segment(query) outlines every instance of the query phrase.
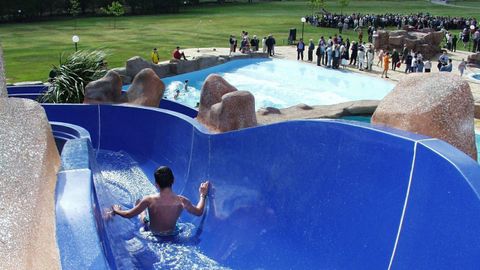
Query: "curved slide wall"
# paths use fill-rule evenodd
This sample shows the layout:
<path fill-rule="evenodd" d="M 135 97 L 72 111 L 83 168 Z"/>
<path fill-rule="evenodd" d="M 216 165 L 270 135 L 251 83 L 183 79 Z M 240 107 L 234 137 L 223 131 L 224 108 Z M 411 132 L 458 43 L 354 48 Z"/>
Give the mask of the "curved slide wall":
<path fill-rule="evenodd" d="M 480 168 L 473 160 L 444 142 L 402 132 L 337 121 L 294 121 L 214 135 L 203 133 L 195 121 L 183 115 L 159 109 L 101 105 L 44 105 L 50 121 L 66 122 L 82 126 L 88 130 L 95 148 L 128 152 L 140 165 L 148 176 L 158 164 L 171 166 L 176 176 L 175 191 L 196 199 L 200 180 L 210 179 L 215 186 L 215 196 L 209 197 L 209 209 L 199 245 L 204 254 L 226 266 L 238 269 L 475 269 L 480 265 L 480 232 L 477 228 L 480 221 Z M 198 225 L 198 220 L 186 215 L 182 217 Z"/>

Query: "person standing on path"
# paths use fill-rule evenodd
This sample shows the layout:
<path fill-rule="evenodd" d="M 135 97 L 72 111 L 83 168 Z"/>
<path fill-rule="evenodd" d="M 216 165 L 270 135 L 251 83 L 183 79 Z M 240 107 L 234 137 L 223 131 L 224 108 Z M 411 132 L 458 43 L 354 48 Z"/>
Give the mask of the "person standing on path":
<path fill-rule="evenodd" d="M 466 63 L 464 59 L 461 59 L 463 60 L 459 63 L 458 68 L 461 76 L 463 76 L 463 74 L 466 68 Z"/>
<path fill-rule="evenodd" d="M 266 40 L 267 52 L 269 56 L 273 56 L 273 41 L 272 34 L 271 36 L 270 34 Z"/>
<path fill-rule="evenodd" d="M 388 76 L 388 72 L 390 61 L 389 52 L 386 52 L 386 53 L 383 58 L 383 63 L 384 71 L 383 69 L 382 76 L 381 75 L 382 79 L 384 74 L 385 74 L 385 78 L 389 78 Z"/>
<path fill-rule="evenodd" d="M 364 70 L 365 54 L 365 50 L 364 46 L 360 43 L 358 49 L 358 67 L 360 71 L 362 71 Z"/>
<path fill-rule="evenodd" d="M 373 61 L 374 63 L 375 52 L 372 45 L 370 44 L 368 49 L 366 53 L 367 61 L 367 69 L 368 71 L 372 71 Z M 382 52 L 383 54 L 383 51 Z"/>
<path fill-rule="evenodd" d="M 301 40 L 300 38 L 300 40 L 297 45 L 297 60 L 300 60 L 300 58 L 303 62 L 303 53 L 305 49 L 305 45 L 302 38 Z"/>
<path fill-rule="evenodd" d="M 308 61 L 311 62 L 313 61 L 313 52 L 315 48 L 315 47 L 314 43 L 312 39 L 311 38 L 309 42 L 308 53 Z"/>
<path fill-rule="evenodd" d="M 395 71 L 398 63 L 399 63 L 400 59 L 400 57 L 398 51 L 395 49 L 393 49 L 392 58 L 392 70 Z"/>
<path fill-rule="evenodd" d="M 266 42 L 267 38 L 265 37 L 263 37 L 262 42 L 262 52 L 265 53 L 266 53 L 267 49 Z"/>
<path fill-rule="evenodd" d="M 425 73 L 430 73 L 431 71 L 432 64 L 430 60 L 426 60 L 428 61 L 425 61 L 424 65 L 425 71 Z"/>
<path fill-rule="evenodd" d="M 357 64 L 358 50 L 358 46 L 356 42 L 354 41 L 352 41 L 351 50 L 350 62 L 349 65 L 352 65 L 352 63 L 355 67 Z"/>
<path fill-rule="evenodd" d="M 408 55 L 409 55 L 409 52 L 406 44 L 405 44 L 403 49 L 402 52 L 402 63 L 405 63 L 406 60 Z"/>
<path fill-rule="evenodd" d="M 458 40 L 457 36 L 455 34 L 452 39 L 452 45 L 451 43 L 452 51 L 455 52 L 456 52 L 456 47 Z"/>

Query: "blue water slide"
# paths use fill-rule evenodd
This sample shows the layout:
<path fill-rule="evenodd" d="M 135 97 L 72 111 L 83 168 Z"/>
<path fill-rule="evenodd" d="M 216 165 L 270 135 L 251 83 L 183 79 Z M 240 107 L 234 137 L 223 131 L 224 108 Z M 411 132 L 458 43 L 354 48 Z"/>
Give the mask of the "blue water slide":
<path fill-rule="evenodd" d="M 204 217 L 196 218 L 183 213 L 181 220 L 202 229 L 200 240 L 195 245 L 196 251 L 225 267 L 236 269 L 477 269 L 480 264 L 480 232 L 477 228 L 480 221 L 480 167 L 476 162 L 455 148 L 439 140 L 392 129 L 347 121 L 317 120 L 287 122 L 219 134 L 210 134 L 188 115 L 167 110 L 117 105 L 50 105 L 44 104 L 49 120 L 81 126 L 91 135 L 91 149 L 98 154 L 88 156 L 93 160 L 98 159 L 98 165 L 88 165 L 91 175 L 86 180 L 95 182 L 95 171 L 101 171 L 106 162 L 118 156 L 139 167 L 147 181 L 133 179 L 138 187 L 151 185 L 153 170 L 159 165 L 169 165 L 176 176 L 174 190 L 196 201 L 200 182 L 208 178 L 213 184 L 214 189 L 208 199 L 208 210 Z M 130 259 L 124 256 L 132 253 L 130 231 L 122 228 L 136 226 L 117 218 L 108 220 L 102 211 L 112 200 L 104 189 L 93 186 L 92 192 L 97 235 L 87 234 L 83 236 L 93 246 L 101 247 L 104 258 L 101 269 L 156 268 L 147 266 L 152 256 L 142 254 L 143 262 L 134 256 Z M 64 269 L 71 269 L 77 261 L 66 259 L 61 261 Z M 58 242 L 61 249 L 70 243 L 59 234 Z M 121 202 L 132 206 L 135 195 Z"/>

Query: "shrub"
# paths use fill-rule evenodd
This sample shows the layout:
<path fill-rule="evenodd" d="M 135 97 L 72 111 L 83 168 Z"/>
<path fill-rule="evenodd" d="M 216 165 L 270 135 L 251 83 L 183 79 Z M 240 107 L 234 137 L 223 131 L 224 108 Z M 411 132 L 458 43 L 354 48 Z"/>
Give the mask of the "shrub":
<path fill-rule="evenodd" d="M 52 103 L 83 103 L 85 86 L 90 82 L 99 79 L 105 75 L 107 70 L 106 68 L 105 61 L 106 53 L 100 50 L 86 51 L 81 50 L 72 54 L 63 60 L 61 56 L 59 67 L 54 66 L 52 72 L 54 76 L 48 89 L 40 99 L 39 102 Z"/>

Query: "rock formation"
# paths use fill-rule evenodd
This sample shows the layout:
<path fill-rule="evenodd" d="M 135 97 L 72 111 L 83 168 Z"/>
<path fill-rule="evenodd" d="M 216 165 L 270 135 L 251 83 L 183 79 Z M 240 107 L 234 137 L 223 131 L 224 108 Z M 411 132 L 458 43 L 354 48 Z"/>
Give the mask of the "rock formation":
<path fill-rule="evenodd" d="M 0 208 L 2 213 L 0 219 L 0 269 L 60 269 L 60 258 L 55 236 L 55 194 L 56 174 L 60 165 L 60 160 L 50 126 L 44 110 L 37 102 L 28 99 L 0 98 Z"/>
<path fill-rule="evenodd" d="M 468 65 L 475 66 L 480 66 L 480 52 L 478 53 L 473 53 L 468 56 L 467 61 Z"/>
<path fill-rule="evenodd" d="M 122 92 L 122 81 L 119 75 L 115 71 L 111 70 L 101 79 L 91 82 L 86 86 L 84 102 L 85 104 L 116 103 L 128 103 L 145 106 L 158 107 L 163 96 L 165 88 L 164 84 L 158 77 L 152 69 L 147 68 L 142 70 L 137 74 L 128 90 L 124 95 Z"/>
<path fill-rule="evenodd" d="M 105 103 L 116 103 L 120 101 L 122 93 L 122 81 L 119 75 L 115 72 L 110 70 L 104 77 L 98 80 L 90 82 L 85 88 L 85 92 L 84 103 L 88 104 Z"/>
<path fill-rule="evenodd" d="M 154 64 L 150 62 L 145 60 L 138 56 L 136 56 L 127 60 L 126 65 L 126 75 L 130 77 L 130 78 L 134 78 L 140 71 L 146 68 L 148 68 L 152 69 L 159 78 L 163 78 L 167 76 L 171 75 L 169 65 L 158 64 Z"/>
<path fill-rule="evenodd" d="M 163 82 L 156 75 L 152 69 L 146 68 L 148 69 L 144 69 L 138 73 L 133 81 L 127 92 L 128 103 L 145 106 L 155 107 L 159 107 L 160 102 L 163 96 L 165 90 L 165 86 Z"/>
<path fill-rule="evenodd" d="M 372 123 L 381 124 L 408 131 L 425 135 L 446 141 L 476 160 L 477 156 L 474 129 L 474 108 L 473 97 L 468 83 L 459 76 L 449 73 L 434 73 L 430 74 L 416 73 L 405 77 L 380 103 L 372 118 Z"/>
<path fill-rule="evenodd" d="M 231 60 L 254 58 L 268 58 L 268 53 L 255 52 L 246 54 L 240 53 L 235 53 L 231 55 L 222 55 L 218 56 L 214 55 L 202 55 L 192 58 L 187 61 L 172 60 L 168 62 L 163 62 L 158 64 L 154 64 L 138 56 L 133 57 L 127 60 L 125 68 L 118 68 L 112 69 L 120 75 L 124 83 L 125 84 L 130 83 L 135 76 L 142 70 L 146 68 L 151 68 L 156 74 L 160 78 L 191 72 L 222 64 Z"/>
<path fill-rule="evenodd" d="M 380 102 L 376 100 L 360 100 L 358 101 L 353 101 L 330 105 L 320 105 L 310 106 L 303 104 L 299 104 L 291 107 L 280 109 L 269 107 L 261 109 L 257 111 L 257 120 L 259 124 L 268 124 L 296 119 L 308 119 L 331 118 L 340 118 L 344 116 L 359 115 L 372 115 Z"/>
<path fill-rule="evenodd" d="M 408 49 L 420 52 L 425 58 L 432 58 L 441 51 L 440 45 L 444 37 L 443 33 L 440 31 L 427 30 L 417 31 L 410 29 L 407 30 L 402 30 L 390 31 L 380 30 L 375 33 L 373 42 L 376 49 L 390 50 L 397 49 L 400 53 L 405 43 Z"/>
<path fill-rule="evenodd" d="M 255 112 L 255 103 L 253 95 L 247 91 L 239 91 L 220 76 L 215 74 L 211 74 L 207 78 L 202 88 L 198 115 L 197 120 L 213 131 L 223 132 L 256 126 L 257 122 Z"/>

